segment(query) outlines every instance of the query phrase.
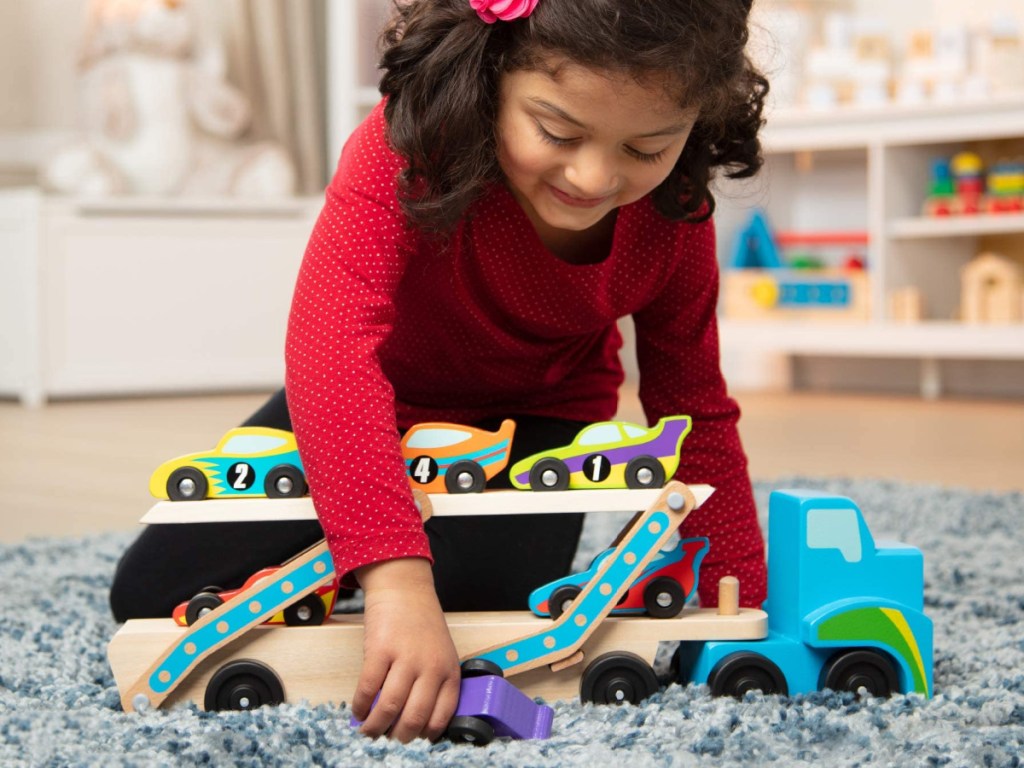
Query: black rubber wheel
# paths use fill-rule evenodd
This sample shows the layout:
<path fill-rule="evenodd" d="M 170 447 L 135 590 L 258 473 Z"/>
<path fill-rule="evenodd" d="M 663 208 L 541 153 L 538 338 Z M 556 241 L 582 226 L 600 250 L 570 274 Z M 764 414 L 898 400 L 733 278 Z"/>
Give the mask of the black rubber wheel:
<path fill-rule="evenodd" d="M 728 656 L 717 664 L 708 677 L 708 684 L 714 696 L 730 696 L 741 698 L 747 691 L 760 690 L 766 695 L 777 694 L 788 695 L 788 686 L 784 676 L 776 664 L 762 655 L 751 652 L 739 652 Z"/>
<path fill-rule="evenodd" d="M 217 593 L 209 591 L 203 591 L 198 593 L 190 599 L 187 605 L 185 615 L 187 625 L 191 626 L 195 623 L 207 613 L 223 605 L 224 601 Z"/>
<path fill-rule="evenodd" d="M 474 461 L 465 460 L 456 462 L 447 469 L 445 476 L 445 486 L 448 494 L 477 493 L 482 492 L 486 485 L 486 478 L 483 468 Z"/>
<path fill-rule="evenodd" d="M 569 605 L 582 591 L 581 587 L 574 585 L 564 585 L 554 590 L 548 600 L 550 617 L 554 620 L 559 619 L 569 606 Z"/>
<path fill-rule="evenodd" d="M 470 658 L 460 665 L 462 679 L 485 676 L 492 676 L 503 677 L 503 669 L 495 663 L 485 659 L 477 658 Z"/>
<path fill-rule="evenodd" d="M 847 691 L 856 693 L 863 686 L 871 696 L 886 698 L 899 691 L 898 673 L 892 661 L 883 653 L 871 650 L 853 650 L 841 652 L 833 656 L 823 668 L 819 683 L 821 688 L 827 688 L 837 691 Z"/>
<path fill-rule="evenodd" d="M 651 456 L 639 456 L 630 460 L 626 466 L 625 477 L 627 488 L 633 489 L 660 488 L 665 484 L 665 470 L 661 463 Z"/>
<path fill-rule="evenodd" d="M 284 700 L 284 690 L 281 682 L 276 673 L 269 667 L 259 662 L 251 660 L 238 660 L 224 665 L 213 676 L 206 688 L 204 706 L 207 711 L 250 710 L 261 706 L 281 704 Z"/>
<path fill-rule="evenodd" d="M 494 730 L 492 726 L 482 719 L 470 716 L 456 716 L 451 721 L 446 731 L 446 738 L 455 743 L 467 743 L 479 746 L 483 746 L 491 742 L 494 737 Z"/>
<path fill-rule="evenodd" d="M 268 498 L 295 498 L 304 496 L 308 489 L 303 473 L 297 468 L 291 465 L 283 464 L 273 468 L 268 472 L 264 482 L 264 492 Z"/>
<path fill-rule="evenodd" d="M 589 702 L 597 704 L 638 704 L 658 690 L 659 683 L 652 667 L 640 657 L 635 654 L 627 652 L 612 652 L 598 657 L 586 669 L 581 677 L 580 697 L 582 702 Z"/>
<path fill-rule="evenodd" d="M 206 497 L 209 485 L 206 476 L 199 470 L 193 467 L 181 467 L 170 474 L 166 485 L 166 489 L 169 499 L 173 501 L 192 501 L 201 500 Z"/>
<path fill-rule="evenodd" d="M 306 596 L 284 609 L 284 618 L 286 626 L 315 626 L 323 624 L 326 617 L 326 610 L 322 598 L 314 593 Z"/>
<path fill-rule="evenodd" d="M 530 488 L 534 491 L 556 491 L 569 489 L 570 473 L 565 463 L 558 459 L 550 458 L 544 458 L 535 463 L 529 472 L 529 480 Z"/>
<path fill-rule="evenodd" d="M 660 577 L 650 582 L 644 590 L 644 603 L 647 613 L 651 616 L 657 618 L 672 618 L 678 615 L 684 607 L 686 595 L 681 585 L 675 579 L 667 577 Z"/>

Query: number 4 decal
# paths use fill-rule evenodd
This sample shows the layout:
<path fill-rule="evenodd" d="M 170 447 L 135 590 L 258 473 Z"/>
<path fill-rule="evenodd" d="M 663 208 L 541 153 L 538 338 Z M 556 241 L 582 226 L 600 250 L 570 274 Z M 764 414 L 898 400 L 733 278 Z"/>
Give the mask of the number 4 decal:
<path fill-rule="evenodd" d="M 435 460 L 428 456 L 421 456 L 414 459 L 410 462 L 409 473 L 413 479 L 422 484 L 427 484 L 437 477 L 438 471 L 438 466 Z"/>

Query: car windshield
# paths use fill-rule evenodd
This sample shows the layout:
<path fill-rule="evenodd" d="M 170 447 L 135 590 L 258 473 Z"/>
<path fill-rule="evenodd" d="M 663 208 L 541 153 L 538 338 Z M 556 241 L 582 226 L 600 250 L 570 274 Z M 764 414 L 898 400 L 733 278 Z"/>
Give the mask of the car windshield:
<path fill-rule="evenodd" d="M 624 424 L 623 428 L 628 437 L 633 438 L 638 438 L 643 437 L 647 434 L 647 430 L 644 429 L 632 424 Z"/>
<path fill-rule="evenodd" d="M 621 438 L 621 434 L 617 425 L 613 424 L 598 424 L 584 430 L 578 437 L 577 444 L 582 446 L 589 445 L 612 443 L 619 441 Z"/>
<path fill-rule="evenodd" d="M 447 428 L 429 428 L 417 431 L 408 438 L 406 444 L 408 448 L 426 449 L 446 447 L 460 443 L 470 438 L 472 433 L 462 430 Z"/>
<path fill-rule="evenodd" d="M 260 453 L 275 450 L 285 445 L 287 441 L 282 438 L 263 435 L 235 435 L 226 441 L 222 449 L 223 453 L 227 454 L 244 455 Z"/>

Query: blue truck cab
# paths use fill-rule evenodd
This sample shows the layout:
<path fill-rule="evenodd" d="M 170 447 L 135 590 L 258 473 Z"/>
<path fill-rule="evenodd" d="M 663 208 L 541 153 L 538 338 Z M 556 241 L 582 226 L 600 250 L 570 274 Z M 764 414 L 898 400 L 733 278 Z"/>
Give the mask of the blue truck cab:
<path fill-rule="evenodd" d="M 683 682 L 707 683 L 715 695 L 742 696 L 748 689 L 789 695 L 825 689 L 857 691 L 861 688 L 878 697 L 906 691 L 932 696 L 932 622 L 923 612 L 923 556 L 919 549 L 898 542 L 875 542 L 858 506 L 848 498 L 813 491 L 777 490 L 770 496 L 768 547 L 768 637 L 757 641 L 711 641 L 681 644 L 675 659 Z"/>

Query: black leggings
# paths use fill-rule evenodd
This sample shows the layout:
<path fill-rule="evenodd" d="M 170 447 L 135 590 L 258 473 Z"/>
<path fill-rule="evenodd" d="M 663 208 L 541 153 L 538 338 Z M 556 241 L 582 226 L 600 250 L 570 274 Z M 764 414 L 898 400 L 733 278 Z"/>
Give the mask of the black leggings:
<path fill-rule="evenodd" d="M 238 588 L 249 575 L 266 566 L 280 564 L 324 537 L 318 521 L 292 521 L 150 525 L 120 558 L 114 576 L 110 600 L 115 619 L 170 617 L 173 607 L 206 587 Z M 583 523 L 583 514 L 544 515 L 451 517 L 430 519 L 425 525 L 434 559 L 434 580 L 444 610 L 526 610 L 528 593 L 538 586 L 569 573 Z M 508 466 L 488 483 L 488 488 L 509 488 L 508 467 L 524 456 L 571 442 L 586 423 L 561 419 L 514 415 L 517 426 Z M 243 426 L 263 426 L 292 430 L 283 389 L 246 421 Z M 475 424 L 482 429 L 497 430 L 501 418 Z"/>

